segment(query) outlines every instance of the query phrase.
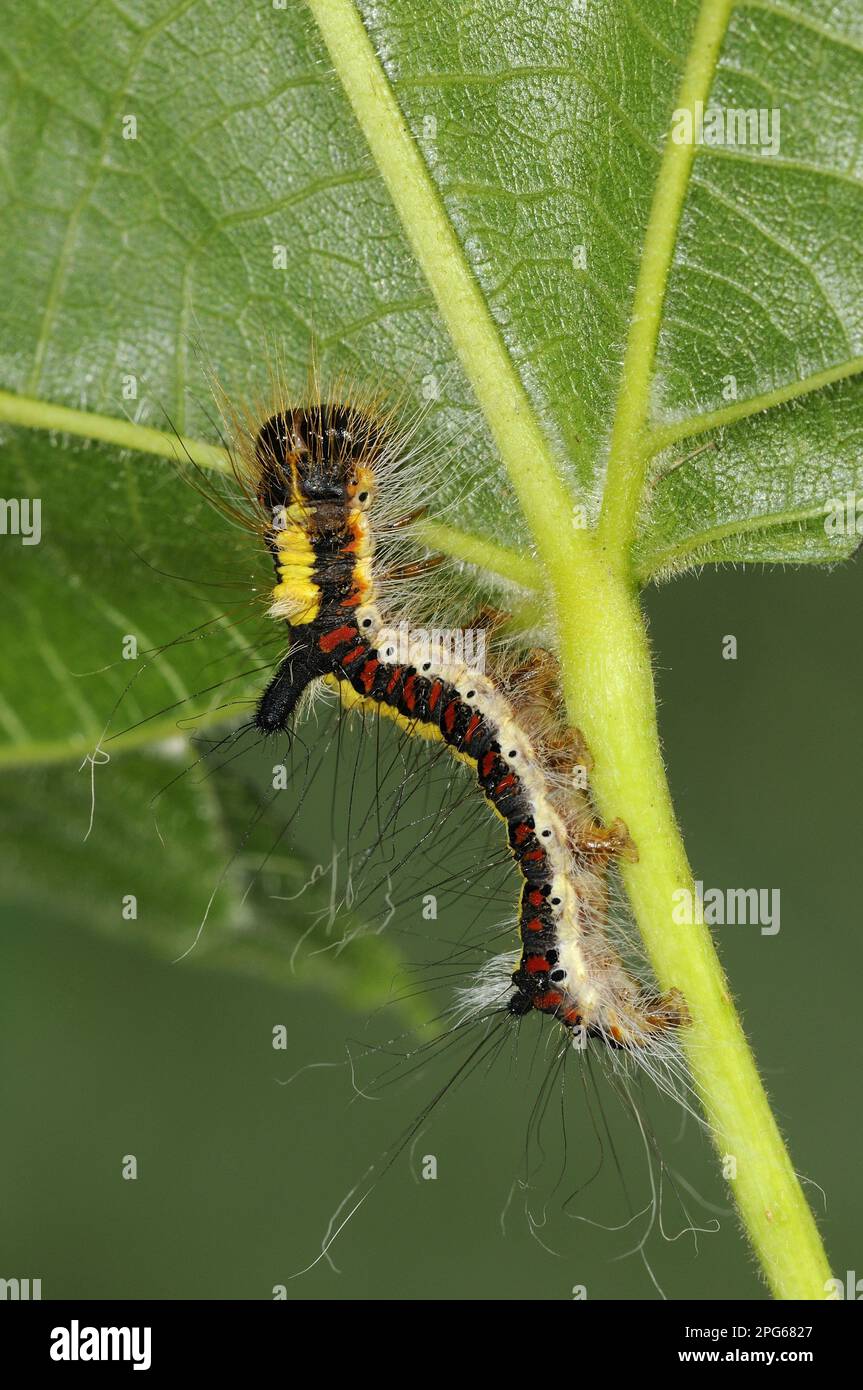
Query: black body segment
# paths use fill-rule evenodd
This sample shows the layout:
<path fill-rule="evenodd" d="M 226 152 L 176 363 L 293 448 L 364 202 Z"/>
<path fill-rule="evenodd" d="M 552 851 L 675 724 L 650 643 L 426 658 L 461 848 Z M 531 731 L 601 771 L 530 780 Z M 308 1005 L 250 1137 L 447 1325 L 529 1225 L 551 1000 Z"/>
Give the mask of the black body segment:
<path fill-rule="evenodd" d="M 557 1016 L 570 1025 L 580 1021 L 569 1007 L 564 1015 L 565 996 L 554 988 L 550 976 L 557 959 L 554 916 L 548 899 L 551 892 L 551 864 L 536 835 L 528 796 L 517 774 L 502 755 L 494 724 L 477 704 L 463 699 L 451 682 L 441 675 L 418 672 L 413 666 L 383 661 L 361 632 L 355 620 L 335 617 L 330 609 L 315 622 L 295 631 L 304 644 L 283 661 L 259 702 L 256 723 L 264 733 L 288 730 L 291 716 L 305 687 L 325 674 L 346 683 L 364 700 L 388 706 L 409 726 L 429 725 L 453 751 L 472 764 L 481 793 L 506 824 L 508 842 L 523 881 L 518 914 L 523 956 L 511 980 L 516 989 L 505 1004 L 516 1017 L 535 1008 Z"/>

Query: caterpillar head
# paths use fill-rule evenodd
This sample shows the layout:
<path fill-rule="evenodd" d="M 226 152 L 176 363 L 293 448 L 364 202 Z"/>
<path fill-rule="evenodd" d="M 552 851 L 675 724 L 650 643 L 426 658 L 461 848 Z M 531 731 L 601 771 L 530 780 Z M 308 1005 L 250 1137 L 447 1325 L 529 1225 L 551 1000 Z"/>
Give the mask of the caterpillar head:
<path fill-rule="evenodd" d="M 320 535 L 344 530 L 351 512 L 368 509 L 374 492 L 374 465 L 382 449 L 382 438 L 375 423 L 350 406 L 324 402 L 307 407 L 295 408 L 270 416 L 259 430 L 254 445 L 258 470 L 257 493 L 260 506 L 271 516 L 283 515 L 293 507 L 301 510 L 309 525 Z"/>

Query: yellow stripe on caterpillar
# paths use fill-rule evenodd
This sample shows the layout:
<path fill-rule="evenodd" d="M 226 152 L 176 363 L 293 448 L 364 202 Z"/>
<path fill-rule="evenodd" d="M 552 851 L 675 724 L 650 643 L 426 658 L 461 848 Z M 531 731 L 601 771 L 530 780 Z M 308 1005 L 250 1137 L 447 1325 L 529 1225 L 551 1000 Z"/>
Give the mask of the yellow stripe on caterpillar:
<path fill-rule="evenodd" d="M 348 511 L 347 516 L 348 526 L 354 537 L 352 552 L 360 560 L 368 558 L 373 554 L 374 546 L 370 531 L 367 512 L 361 508 L 355 508 Z"/>
<path fill-rule="evenodd" d="M 308 537 L 304 533 L 293 529 L 278 532 L 276 536 L 277 562 L 282 563 L 300 563 L 312 567 L 315 559 L 313 547 Z"/>
<path fill-rule="evenodd" d="M 311 540 L 303 526 L 307 514 L 306 509 L 293 504 L 286 512 L 288 525 L 274 534 L 278 580 L 272 591 L 270 615 L 286 619 L 296 626 L 310 623 L 317 617 L 320 609 L 320 588 L 314 579 L 315 553 Z"/>
<path fill-rule="evenodd" d="M 325 675 L 322 682 L 338 694 L 344 707 L 348 710 L 361 710 L 377 716 L 386 717 L 411 736 L 434 742 L 446 742 L 438 726 L 408 718 L 395 708 L 361 695 L 352 688 L 346 681 L 342 681 L 331 675 Z M 476 761 L 466 753 L 455 749 L 451 745 L 447 745 L 449 751 L 452 756 L 472 768 L 476 768 Z M 492 807 L 498 815 L 497 808 Z"/>

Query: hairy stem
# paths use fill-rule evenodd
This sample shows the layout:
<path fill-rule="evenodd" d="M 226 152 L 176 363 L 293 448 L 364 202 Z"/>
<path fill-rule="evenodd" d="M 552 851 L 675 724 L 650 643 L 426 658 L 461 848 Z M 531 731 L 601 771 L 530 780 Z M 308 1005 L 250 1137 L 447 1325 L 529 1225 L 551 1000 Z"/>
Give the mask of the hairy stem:
<path fill-rule="evenodd" d="M 686 1031 L 686 1048 L 692 1076 L 744 1224 L 775 1297 L 786 1299 L 823 1299 L 830 1272 L 819 1234 L 774 1118 L 706 925 L 678 925 L 673 919 L 674 893 L 681 888 L 694 893 L 693 879 L 673 811 L 660 748 L 650 656 L 644 621 L 636 595 L 608 565 L 599 560 L 590 568 L 581 565 L 577 584 L 567 572 L 554 575 L 560 623 L 560 646 L 570 718 L 584 733 L 596 761 L 591 780 L 599 808 L 607 819 L 622 815 L 639 849 L 639 862 L 621 868 L 627 893 L 660 985 L 682 989 L 694 1022 Z"/>

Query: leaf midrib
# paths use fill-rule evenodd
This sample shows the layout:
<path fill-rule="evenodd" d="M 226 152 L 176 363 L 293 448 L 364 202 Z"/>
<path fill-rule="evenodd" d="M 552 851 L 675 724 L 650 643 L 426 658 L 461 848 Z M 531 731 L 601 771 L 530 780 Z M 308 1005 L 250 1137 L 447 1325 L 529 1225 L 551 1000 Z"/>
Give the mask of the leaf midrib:
<path fill-rule="evenodd" d="M 678 237 L 679 224 L 690 183 L 696 150 L 694 143 L 680 143 L 667 139 L 659 170 L 643 242 L 611 431 L 609 456 L 598 533 L 599 542 L 618 569 L 628 568 L 650 460 L 645 446 L 650 412 L 650 398 L 667 285 Z M 702 0 L 674 107 L 694 111 L 698 101 L 707 104 L 734 0 Z"/>

